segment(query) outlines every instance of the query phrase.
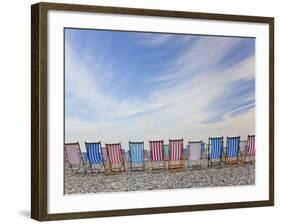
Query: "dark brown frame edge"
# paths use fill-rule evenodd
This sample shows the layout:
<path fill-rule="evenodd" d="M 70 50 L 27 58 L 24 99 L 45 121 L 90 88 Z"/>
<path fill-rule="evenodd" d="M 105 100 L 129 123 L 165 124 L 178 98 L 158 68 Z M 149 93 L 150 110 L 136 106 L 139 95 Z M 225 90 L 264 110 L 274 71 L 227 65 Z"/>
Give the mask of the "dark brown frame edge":
<path fill-rule="evenodd" d="M 165 213 L 178 212 L 197 211 L 249 207 L 274 206 L 274 18 L 270 17 L 245 16 L 239 15 L 212 14 L 208 13 L 158 10 L 131 8 L 110 7 L 70 4 L 46 3 L 38 3 L 31 6 L 31 105 L 31 218 L 35 219 L 39 221 L 69 219 L 118 216 L 135 215 Z M 47 207 L 47 108 L 47 14 L 48 10 L 58 10 L 88 12 L 150 16 L 170 17 L 179 18 L 189 18 L 213 20 L 220 20 L 246 22 L 264 23 L 269 24 L 269 117 L 269 177 L 269 200 L 211 204 L 197 205 L 162 207 L 100 211 L 77 212 L 73 213 L 48 214 Z"/>

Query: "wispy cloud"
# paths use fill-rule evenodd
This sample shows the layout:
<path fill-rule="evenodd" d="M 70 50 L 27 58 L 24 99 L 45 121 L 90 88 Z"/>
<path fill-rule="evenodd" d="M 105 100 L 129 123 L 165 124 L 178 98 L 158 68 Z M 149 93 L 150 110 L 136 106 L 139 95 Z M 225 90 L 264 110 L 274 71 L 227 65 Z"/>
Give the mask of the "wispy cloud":
<path fill-rule="evenodd" d="M 229 52 L 235 52 L 243 42 L 243 38 L 236 38 L 192 36 L 169 35 L 161 40 L 158 36 L 153 39 L 153 34 L 145 34 L 144 39 L 158 46 L 155 50 L 148 50 L 141 47 L 135 47 L 135 41 L 140 41 L 142 34 L 126 33 L 121 38 L 128 38 L 124 47 L 128 51 L 122 60 L 128 63 L 117 63 L 115 67 L 116 56 L 110 49 L 98 51 L 95 47 L 88 46 L 86 53 L 81 54 L 81 48 L 75 49 L 76 42 L 66 42 L 66 101 L 66 141 L 78 140 L 82 141 L 86 140 L 108 142 L 118 141 L 127 147 L 128 140 L 145 140 L 161 138 L 167 140 L 174 137 L 183 137 L 187 139 L 205 139 L 212 135 L 238 135 L 245 136 L 249 133 L 253 133 L 255 129 L 254 123 L 255 115 L 254 81 L 255 65 L 254 50 L 242 57 L 235 57 L 229 64 Z M 136 60 L 134 55 L 137 51 L 143 58 L 148 51 L 153 55 L 147 63 Z M 157 55 L 159 51 L 167 51 L 169 54 L 162 58 Z M 185 38 L 194 41 L 188 42 L 181 41 Z M 227 55 L 228 64 L 226 67 L 224 61 Z M 249 49 L 254 43 L 254 39 L 250 42 Z M 101 39 L 98 44 L 103 45 L 104 43 Z M 84 39 L 82 34 L 80 42 Z M 152 65 L 156 66 L 155 71 Z M 113 36 L 111 41 L 115 41 Z M 113 47 L 115 43 L 111 43 Z"/>
<path fill-rule="evenodd" d="M 164 34 L 155 34 L 147 33 L 145 34 L 140 34 L 139 37 L 136 42 L 137 44 L 153 46 L 156 46 L 164 44 L 170 40 L 173 36 L 174 35 Z"/>

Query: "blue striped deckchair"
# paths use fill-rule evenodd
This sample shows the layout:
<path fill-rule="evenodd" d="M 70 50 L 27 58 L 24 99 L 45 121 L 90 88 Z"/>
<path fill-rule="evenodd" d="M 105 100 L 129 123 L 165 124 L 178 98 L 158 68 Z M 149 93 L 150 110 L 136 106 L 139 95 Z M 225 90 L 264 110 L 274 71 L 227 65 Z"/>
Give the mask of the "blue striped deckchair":
<path fill-rule="evenodd" d="M 92 172 L 95 170 L 96 172 L 101 171 L 102 166 L 105 169 L 102 153 L 102 151 L 101 142 L 93 142 L 91 143 L 85 142 L 86 152 L 87 150 L 87 155 L 89 162 L 90 167 Z"/>
<path fill-rule="evenodd" d="M 237 164 L 238 162 L 240 148 L 239 146 L 240 140 L 240 136 L 236 136 L 238 137 L 227 137 L 226 147 L 225 158 L 225 162 L 229 164 Z"/>
<path fill-rule="evenodd" d="M 130 170 L 132 171 L 143 170 L 145 169 L 144 154 L 144 142 L 133 142 L 129 141 L 129 148 L 130 166 Z"/>
<path fill-rule="evenodd" d="M 164 154 L 165 160 L 169 160 L 169 145 L 164 145 Z"/>
<path fill-rule="evenodd" d="M 210 136 L 209 140 L 208 155 L 208 166 L 218 164 L 214 161 L 219 161 L 220 166 L 222 164 L 223 146 L 223 137 L 219 137 L 211 138 Z"/>

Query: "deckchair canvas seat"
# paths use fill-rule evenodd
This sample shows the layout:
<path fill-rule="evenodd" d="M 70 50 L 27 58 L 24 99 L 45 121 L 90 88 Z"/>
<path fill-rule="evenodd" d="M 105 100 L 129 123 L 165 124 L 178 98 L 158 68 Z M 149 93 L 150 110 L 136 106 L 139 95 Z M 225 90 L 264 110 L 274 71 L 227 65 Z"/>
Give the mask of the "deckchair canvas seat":
<path fill-rule="evenodd" d="M 151 170 L 161 169 L 165 169 L 164 149 L 164 141 L 162 140 L 158 141 L 149 141 L 150 150 L 151 166 Z"/>
<path fill-rule="evenodd" d="M 181 169 L 185 167 L 183 149 L 183 139 L 170 139 L 169 142 L 169 156 L 168 167 L 170 170 L 175 169 Z"/>
<path fill-rule="evenodd" d="M 256 150 L 255 141 L 255 135 L 248 135 L 247 139 L 246 148 L 245 146 L 244 161 L 242 162 L 246 163 L 253 162 L 255 161 L 255 154 Z"/>
<path fill-rule="evenodd" d="M 105 167 L 102 152 L 101 142 L 97 142 L 91 143 L 85 142 L 86 152 L 87 150 L 87 155 L 89 162 L 90 168 L 92 172 L 94 171 L 99 172 L 103 172 L 105 171 Z"/>
<path fill-rule="evenodd" d="M 228 164 L 237 164 L 239 159 L 240 143 L 240 136 L 236 136 L 238 137 L 227 137 L 226 147 L 225 156 L 225 162 Z"/>
<path fill-rule="evenodd" d="M 208 166 L 213 165 L 220 165 L 222 164 L 223 148 L 223 137 L 215 137 L 213 138 L 209 138 L 208 153 Z"/>
<path fill-rule="evenodd" d="M 76 171 L 80 171 L 80 169 L 84 167 L 84 162 L 80 147 L 79 143 L 77 142 L 75 143 L 65 143 L 64 147 L 65 153 L 65 158 L 67 162 L 68 162 L 72 172 Z"/>
<path fill-rule="evenodd" d="M 144 154 L 144 143 L 142 142 L 130 142 L 129 140 L 129 150 L 130 170 L 132 171 L 143 170 L 145 169 Z"/>
<path fill-rule="evenodd" d="M 189 141 L 188 146 L 189 151 L 188 152 L 189 157 L 188 160 L 188 166 L 193 168 L 194 167 L 201 167 L 202 169 L 202 147 L 203 141 Z"/>
<path fill-rule="evenodd" d="M 111 173 L 122 172 L 126 171 L 125 166 L 123 155 L 122 146 L 121 148 L 121 143 L 116 143 L 112 144 L 106 144 L 107 158 L 108 158 L 109 168 L 111 172 Z"/>

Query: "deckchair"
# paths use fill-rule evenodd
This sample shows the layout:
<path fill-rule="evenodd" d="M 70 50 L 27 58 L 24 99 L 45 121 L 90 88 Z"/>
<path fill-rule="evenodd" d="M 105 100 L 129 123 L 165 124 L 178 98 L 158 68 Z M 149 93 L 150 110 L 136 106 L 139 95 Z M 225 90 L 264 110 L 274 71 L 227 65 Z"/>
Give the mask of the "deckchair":
<path fill-rule="evenodd" d="M 166 144 L 164 146 L 164 157 L 165 161 L 168 161 L 169 159 L 169 146 L 170 145 Z"/>
<path fill-rule="evenodd" d="M 223 146 L 223 137 L 217 137 L 211 138 L 210 136 L 209 140 L 208 151 L 208 166 L 213 165 L 222 164 Z"/>
<path fill-rule="evenodd" d="M 65 154 L 65 158 L 69 165 L 71 169 L 72 173 L 75 173 L 75 170 L 78 171 L 83 167 L 84 169 L 84 162 L 80 147 L 79 142 L 75 142 L 77 143 L 65 143 L 64 146 Z"/>
<path fill-rule="evenodd" d="M 133 171 L 145 170 L 144 153 L 144 142 L 133 142 L 129 141 L 129 156 L 130 166 L 130 170 Z"/>
<path fill-rule="evenodd" d="M 188 167 L 192 168 L 194 167 L 198 167 L 202 168 L 202 162 L 204 150 L 203 145 L 204 145 L 203 141 L 189 141 L 188 144 Z M 195 163 L 197 165 L 192 165 Z"/>
<path fill-rule="evenodd" d="M 149 141 L 150 152 L 151 164 L 151 171 L 154 170 L 161 169 L 165 169 L 164 151 L 164 140 L 161 140 L 157 141 Z"/>
<path fill-rule="evenodd" d="M 255 135 L 248 135 L 247 140 L 244 156 L 244 163 L 254 162 L 255 160 L 255 154 L 256 150 L 255 143 Z"/>
<path fill-rule="evenodd" d="M 89 160 L 89 166 L 92 172 L 95 171 L 97 174 L 97 172 L 101 172 L 102 169 L 102 167 L 105 172 L 105 167 L 103 158 L 102 153 L 102 151 L 101 142 L 85 142 L 86 152 L 87 150 L 87 156 Z"/>
<path fill-rule="evenodd" d="M 240 147 L 240 136 L 236 136 L 238 137 L 227 137 L 226 147 L 225 156 L 225 163 L 230 164 L 236 164 L 238 163 Z"/>
<path fill-rule="evenodd" d="M 182 169 L 185 167 L 183 149 L 183 139 L 175 139 L 171 140 L 170 138 L 169 143 L 169 156 L 168 167 L 170 170 L 175 169 Z"/>
<path fill-rule="evenodd" d="M 125 166 L 122 150 L 121 143 L 115 143 L 113 144 L 105 144 L 106 146 L 107 156 L 111 173 L 115 173 L 122 172 L 126 171 Z"/>

